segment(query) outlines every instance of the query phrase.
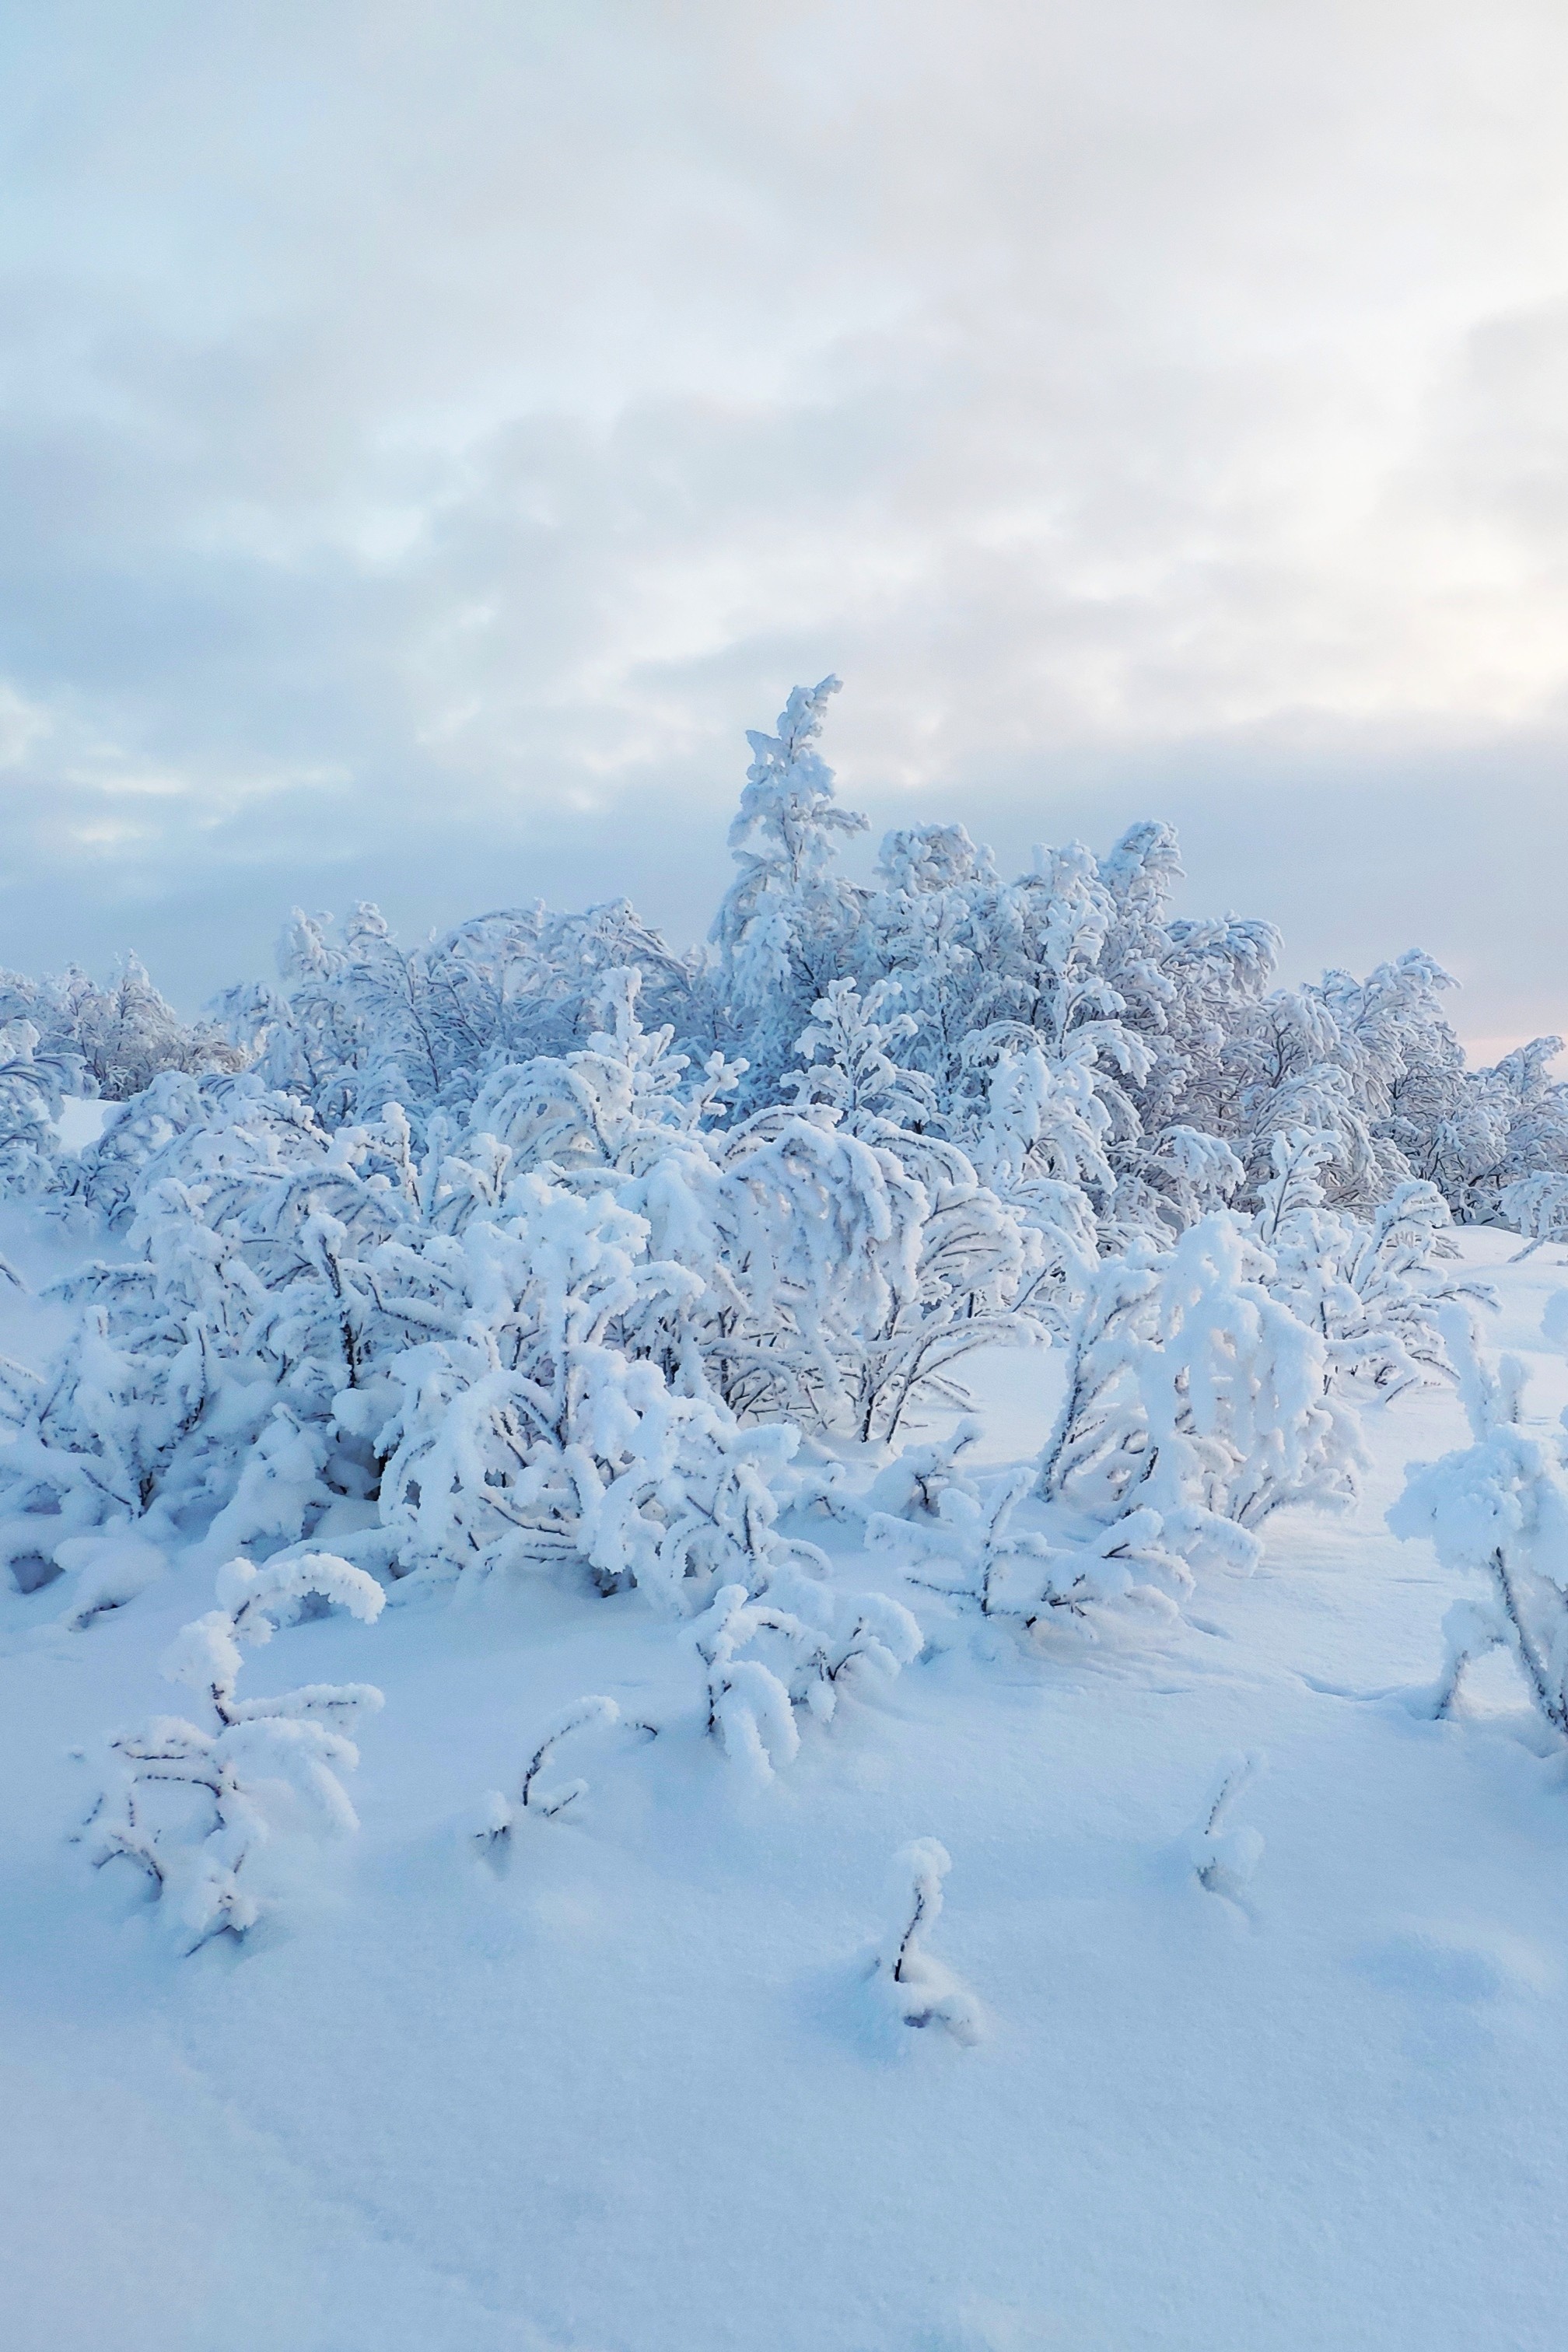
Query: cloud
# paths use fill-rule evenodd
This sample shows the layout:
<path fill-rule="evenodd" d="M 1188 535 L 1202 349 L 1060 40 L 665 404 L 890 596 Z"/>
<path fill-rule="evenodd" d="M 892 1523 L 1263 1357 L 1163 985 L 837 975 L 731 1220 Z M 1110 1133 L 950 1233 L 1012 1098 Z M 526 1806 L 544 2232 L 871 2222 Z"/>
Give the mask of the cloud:
<path fill-rule="evenodd" d="M 1294 965 L 1373 961 L 1417 938 L 1464 965 L 1477 1034 L 1568 1023 L 1558 940 L 1559 772 L 1568 719 L 1563 379 L 1568 373 L 1568 174 L 1558 111 L 1568 20 L 1537 5 L 1102 0 L 720 7 L 705 0 L 286 6 L 249 13 L 94 0 L 12 24 L 0 86 L 15 186 L 1 261 L 0 499 L 0 756 L 3 959 L 37 964 L 135 945 L 189 998 L 259 961 L 283 908 L 376 894 L 412 929 L 535 890 L 576 902 L 626 889 L 689 937 L 725 878 L 721 818 L 739 782 L 741 728 L 769 720 L 794 678 L 843 673 L 833 740 L 847 793 L 882 821 L 954 810 L 1005 845 L 1161 813 L 1184 823 L 1194 904 L 1231 901 L 1284 924 Z"/>

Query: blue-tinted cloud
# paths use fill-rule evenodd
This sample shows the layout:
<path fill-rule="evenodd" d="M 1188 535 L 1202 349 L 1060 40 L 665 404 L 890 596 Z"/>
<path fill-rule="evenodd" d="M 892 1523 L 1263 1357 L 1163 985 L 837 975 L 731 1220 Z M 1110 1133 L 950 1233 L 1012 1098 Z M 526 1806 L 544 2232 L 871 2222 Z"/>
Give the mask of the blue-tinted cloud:
<path fill-rule="evenodd" d="M 1568 666 L 1568 176 L 1558 115 L 1568 20 L 1536 5 L 1181 1 L 841 5 L 327 4 L 241 12 L 97 4 L 12 16 L 0 68 L 11 198 L 0 215 L 0 961 L 35 965 L 137 947 L 187 1000 L 261 961 L 282 909 L 376 894 L 412 929 L 500 900 L 629 894 L 689 936 L 720 888 L 743 725 L 769 721 L 793 679 L 841 670 L 833 745 L 847 794 L 881 821 L 957 812 L 1005 851 L 1159 813 L 1184 824 L 1194 905 L 1234 904 L 1282 923 L 1298 969 L 1427 945 L 1462 969 L 1471 1034 L 1568 1025 L 1559 922 Z"/>

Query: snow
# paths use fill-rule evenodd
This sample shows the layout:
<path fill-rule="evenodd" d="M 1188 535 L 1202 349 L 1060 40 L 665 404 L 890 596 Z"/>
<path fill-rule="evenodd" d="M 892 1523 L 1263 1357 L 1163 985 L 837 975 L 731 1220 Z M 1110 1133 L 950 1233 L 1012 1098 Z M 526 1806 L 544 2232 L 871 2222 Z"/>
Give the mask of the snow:
<path fill-rule="evenodd" d="M 56 1123 L 61 1150 L 68 1152 L 76 1152 L 100 1140 L 109 1117 L 117 1106 L 103 1100 L 68 1096 L 62 1099 L 60 1116 Z"/>
<path fill-rule="evenodd" d="M 424 1586 L 366 1626 L 338 1612 L 284 1626 L 245 1663 L 246 1698 L 371 1679 L 386 1706 L 360 1734 L 357 1839 L 277 1843 L 279 1904 L 248 1936 L 179 1958 L 129 1862 L 95 1873 L 66 1838 L 89 1806 L 102 1735 L 171 1704 L 158 1660 L 214 1597 L 211 1562 L 194 1558 L 68 1634 L 58 1587 L 12 1603 L 0 1664 L 0 2121 L 5 2341 L 22 2352 L 1016 2352 L 1016 2347 L 1549 2347 L 1559 2342 L 1568 2263 L 1559 2223 L 1568 2143 L 1560 2084 L 1568 2015 L 1568 1785 L 1563 1755 L 1505 1670 L 1479 1670 L 1456 1720 L 1419 1720 L 1399 1694 L 1432 1683 L 1459 1578 L 1383 1525 L 1407 1464 L 1467 1442 L 1458 1401 L 1433 1389 L 1362 1412 L 1371 1468 L 1352 1511 L 1277 1513 L 1251 1577 L 1210 1561 L 1180 1619 L 1124 1618 L 1025 1643 L 1010 1626 L 927 1606 L 923 1656 L 799 1727 L 800 1754 L 765 1782 L 735 1769 L 704 1731 L 704 1660 L 639 1593 L 498 1578 L 468 1601 Z M 973 2002 L 982 2036 L 890 2032 L 867 1976 L 892 1926 L 889 1857 L 924 1840 L 950 1857 L 928 1961 Z M 1550 1246 L 1514 1265 L 1515 1235 L 1466 1232 L 1462 1259 L 1500 1290 L 1485 1337 L 1526 1360 L 1539 1425 L 1568 1402 L 1568 1360 L 1542 1333 L 1542 1309 L 1568 1278 Z M 985 1460 L 1038 1451 L 1058 1397 L 1060 1351 L 993 1350 L 975 1365 Z M 542 1736 L 589 1692 L 614 1702 L 580 1743 L 586 1789 L 492 1843 L 472 1833 L 487 1790 L 514 1790 Z M 1228 1868 L 1202 1882 L 1197 1844 L 1236 1758 L 1265 1750 L 1213 1828 Z"/>

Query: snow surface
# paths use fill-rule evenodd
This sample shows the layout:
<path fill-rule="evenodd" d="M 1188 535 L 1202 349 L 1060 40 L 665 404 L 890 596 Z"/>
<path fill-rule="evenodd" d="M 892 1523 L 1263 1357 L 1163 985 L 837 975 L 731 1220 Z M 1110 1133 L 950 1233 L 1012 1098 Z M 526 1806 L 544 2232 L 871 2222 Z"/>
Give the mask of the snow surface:
<path fill-rule="evenodd" d="M 1282 1513 L 1253 1577 L 1208 1570 L 1178 1625 L 1132 1620 L 1043 1646 L 929 1603 L 927 1654 L 879 1699 L 849 1698 L 771 1785 L 755 1787 L 703 1735 L 701 1660 L 637 1592 L 605 1601 L 541 1577 L 460 1606 L 427 1591 L 366 1626 L 332 1613 L 289 1627 L 246 1665 L 247 1695 L 366 1678 L 387 1702 L 360 1738 L 357 1839 L 289 1849 L 289 1900 L 248 1937 L 181 1958 L 132 1867 L 92 1872 L 66 1837 L 86 1810 L 104 1732 L 177 1705 L 157 1665 L 176 1629 L 212 1604 L 212 1568 L 186 1562 L 76 1633 L 59 1627 L 63 1585 L 7 1604 L 0 1687 L 0 2341 L 18 2352 L 942 2352 L 1556 2347 L 1568 2285 L 1561 2210 L 1568 2176 L 1568 1773 L 1500 1664 L 1478 1673 L 1458 1721 L 1415 1720 L 1396 1693 L 1433 1680 L 1455 1580 L 1382 1525 L 1407 1462 L 1465 1442 L 1458 1402 L 1435 1391 L 1366 1414 L 1373 1467 L 1353 1514 Z M 973 1998 L 983 2038 L 904 2029 L 874 1995 L 894 1854 L 929 1837 L 952 1856 L 929 1956 Z M 1466 1259 L 1495 1274 L 1503 1306 L 1488 1336 L 1530 1361 L 1537 1417 L 1568 1402 L 1568 1362 L 1540 1336 L 1542 1306 L 1568 1279 L 1552 1248 L 1511 1266 L 1512 1235 L 1467 1233 Z M 613 1698 L 622 1720 L 574 1737 L 561 1768 L 585 1793 L 487 1845 L 473 1835 L 488 1790 L 512 1792 L 548 1719 L 587 1693 Z M 1037 1449 L 1058 1396 L 1050 1355 L 995 1350 L 968 1365 L 995 1462 Z M 1226 1809 L 1226 1851 L 1252 1857 L 1231 1898 L 1200 1885 L 1194 1864 L 1222 1771 L 1240 1751 L 1268 1758 Z M 22 1353 L 33 1308 L 12 1294 L 0 1345 Z"/>
<path fill-rule="evenodd" d="M 57 1123 L 61 1150 L 69 1152 L 79 1152 L 86 1146 L 98 1141 L 115 1105 L 105 1100 L 67 1096 L 62 1102 L 60 1118 Z"/>

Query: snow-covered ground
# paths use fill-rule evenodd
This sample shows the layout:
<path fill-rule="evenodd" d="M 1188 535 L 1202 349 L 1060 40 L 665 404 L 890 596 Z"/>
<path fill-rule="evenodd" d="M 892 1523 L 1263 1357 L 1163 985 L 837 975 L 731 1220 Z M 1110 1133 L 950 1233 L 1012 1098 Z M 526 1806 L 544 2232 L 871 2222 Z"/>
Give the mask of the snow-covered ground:
<path fill-rule="evenodd" d="M 358 1838 L 290 1850 L 290 1900 L 250 1936 L 182 1958 L 128 1864 L 93 1873 L 66 1835 L 86 1809 L 103 1732 L 179 1704 L 156 1665 L 174 1630 L 212 1603 L 211 1568 L 184 1567 L 78 1634 L 58 1630 L 59 1591 L 7 1600 L 0 1669 L 0 2342 L 29 2352 L 1099 2352 L 1556 2347 L 1567 2305 L 1568 1774 L 1502 1667 L 1476 1675 L 1459 1721 L 1420 1721 L 1389 1692 L 1433 1680 L 1454 1580 L 1382 1524 L 1407 1462 L 1464 1442 L 1460 1410 L 1447 1392 L 1409 1397 L 1367 1417 L 1373 1466 L 1353 1515 L 1282 1514 L 1253 1577 L 1210 1570 L 1174 1628 L 1143 1619 L 1040 1648 L 926 1597 L 927 1654 L 877 1701 L 849 1700 L 770 1786 L 755 1787 L 705 1738 L 696 1653 L 637 1593 L 603 1601 L 542 1580 L 460 1607 L 429 1591 L 364 1626 L 336 1613 L 291 1627 L 247 1664 L 247 1692 L 363 1678 L 387 1700 L 361 1737 Z M 929 1835 L 952 1857 L 931 1948 L 981 2005 L 980 2042 L 889 2027 L 865 1974 L 897 1848 Z M 624 1722 L 575 1747 L 587 1793 L 557 1820 L 525 1820 L 490 1859 L 469 1834 L 485 1790 L 514 1788 L 539 1725 L 584 1691 L 614 1696 Z M 1568 1280 L 1552 1250 L 1510 1267 L 1511 1236 L 1479 1234 L 1464 1248 L 1502 1288 L 1492 1339 L 1528 1356 L 1537 1415 L 1568 1402 L 1568 1363 L 1540 1337 L 1543 1301 Z M 1267 1752 L 1231 1817 L 1265 1842 L 1241 1905 L 1199 1885 L 1189 1847 L 1226 1757 Z M 993 1461 L 1037 1448 L 1055 1394 L 1049 1357 L 995 1352 L 975 1370 Z M 0 1346 L 24 1349 L 29 1308 L 13 1297 Z"/>

